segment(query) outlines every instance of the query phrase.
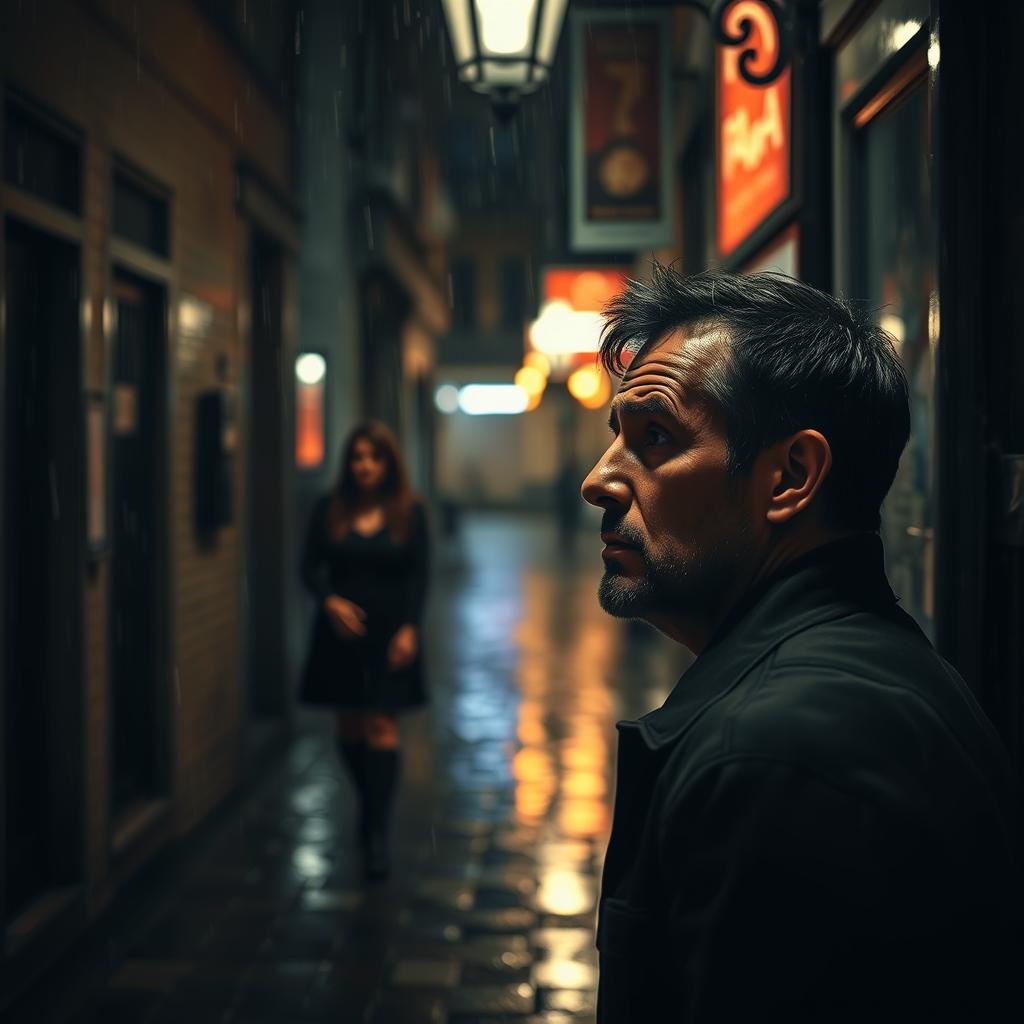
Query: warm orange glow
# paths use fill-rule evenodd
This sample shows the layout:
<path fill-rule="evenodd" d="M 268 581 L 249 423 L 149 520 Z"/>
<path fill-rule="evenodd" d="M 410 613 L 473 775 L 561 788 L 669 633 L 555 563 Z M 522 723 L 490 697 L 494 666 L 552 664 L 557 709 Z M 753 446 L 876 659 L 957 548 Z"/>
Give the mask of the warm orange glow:
<path fill-rule="evenodd" d="M 587 837 L 605 834 L 610 827 L 610 819 L 609 808 L 603 800 L 583 799 L 562 800 L 558 822 L 559 826 L 566 835 L 574 837 Z"/>
<path fill-rule="evenodd" d="M 615 718 L 615 697 L 608 683 L 609 672 L 619 656 L 620 633 L 599 619 L 582 624 L 571 645 L 571 656 L 553 673 L 550 661 L 551 622 L 557 617 L 557 605 L 567 597 L 545 574 L 538 572 L 524 575 L 523 615 L 514 632 L 520 652 L 519 681 L 521 695 L 515 739 L 523 745 L 513 759 L 516 816 L 523 825 L 555 824 L 567 838 L 565 842 L 540 844 L 535 852 L 542 865 L 540 904 L 556 913 L 577 913 L 585 898 L 567 865 L 578 863 L 591 855 L 593 841 L 605 838 L 610 828 L 610 792 L 612 783 L 611 724 Z M 553 731 L 549 720 L 550 710 L 558 706 L 561 725 Z M 587 598 L 598 580 L 588 580 Z"/>
<path fill-rule="evenodd" d="M 564 780 L 562 786 L 562 792 L 567 796 L 573 798 L 600 798 L 606 795 L 607 787 L 603 776 L 590 772 L 580 772 L 568 775 Z"/>
<path fill-rule="evenodd" d="M 539 746 L 547 740 L 547 734 L 535 705 L 522 705 L 520 715 L 520 719 L 517 729 L 517 737 L 522 744 L 527 747 L 534 746 Z"/>
<path fill-rule="evenodd" d="M 554 267 L 543 270 L 543 300 L 548 301 L 560 299 L 566 301 L 574 310 L 601 312 L 606 304 L 624 289 L 628 276 L 628 268 L 610 267 Z"/>
<path fill-rule="evenodd" d="M 538 396 L 543 393 L 547 383 L 545 375 L 535 367 L 524 364 L 516 373 L 514 377 L 514 383 L 525 391 L 531 397 Z"/>
<path fill-rule="evenodd" d="M 296 393 L 296 465 L 302 469 L 312 469 L 321 465 L 324 458 L 324 443 L 323 380 L 310 385 L 297 380 Z"/>
<path fill-rule="evenodd" d="M 537 370 L 546 378 L 551 375 L 551 365 L 550 360 L 543 353 L 536 351 L 526 352 L 523 361 L 523 365 Z"/>
<path fill-rule="evenodd" d="M 547 813 L 556 788 L 556 782 L 551 755 L 538 747 L 525 746 L 513 758 L 512 767 L 513 777 L 517 780 L 516 795 L 516 810 L 521 819 L 531 821 L 543 818 Z"/>
<path fill-rule="evenodd" d="M 568 378 L 567 385 L 570 394 L 588 409 L 599 409 L 609 401 L 611 390 L 607 376 L 601 368 L 594 364 L 587 364 L 576 369 Z"/>

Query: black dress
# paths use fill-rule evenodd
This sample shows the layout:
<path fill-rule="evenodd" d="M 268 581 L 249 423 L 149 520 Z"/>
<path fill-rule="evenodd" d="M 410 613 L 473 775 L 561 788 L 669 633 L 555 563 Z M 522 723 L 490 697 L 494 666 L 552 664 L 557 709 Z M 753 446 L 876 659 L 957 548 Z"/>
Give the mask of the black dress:
<path fill-rule="evenodd" d="M 411 666 L 391 672 L 386 659 L 390 640 L 402 625 L 416 625 L 422 643 L 420 624 L 426 595 L 429 539 L 425 511 L 421 504 L 414 505 L 408 539 L 396 545 L 386 527 L 368 537 L 351 530 L 339 541 L 331 537 L 328 530 L 329 495 L 318 500 L 309 525 L 302 560 L 302 580 L 318 602 L 308 656 L 300 688 L 300 698 L 307 703 L 365 710 L 399 710 L 423 704 L 426 698 L 420 649 Z M 350 600 L 366 611 L 365 637 L 340 638 L 330 624 L 322 604 L 331 593 Z"/>

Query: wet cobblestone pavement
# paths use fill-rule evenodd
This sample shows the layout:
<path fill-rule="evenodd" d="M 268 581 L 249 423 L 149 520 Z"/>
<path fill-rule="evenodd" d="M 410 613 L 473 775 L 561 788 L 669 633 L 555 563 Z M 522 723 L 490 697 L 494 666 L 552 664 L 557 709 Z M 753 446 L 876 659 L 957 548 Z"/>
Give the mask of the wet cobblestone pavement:
<path fill-rule="evenodd" d="M 575 556 L 563 552 L 546 522 L 492 516 L 467 519 L 460 538 L 439 547 L 427 630 L 432 706 L 403 720 L 403 775 L 393 831 L 394 872 L 388 883 L 365 885 L 351 830 L 354 797 L 334 755 L 329 717 L 307 713 L 280 764 L 233 812 L 173 892 L 168 893 L 113 971 L 74 1018 L 77 1023 L 185 1024 L 312 1021 L 395 1024 L 593 1021 L 596 979 L 593 931 L 600 866 L 609 827 L 616 721 L 658 705 L 685 663 L 683 653 L 646 629 L 612 621 L 597 607 L 596 588 L 601 569 L 596 529 L 578 539 Z"/>

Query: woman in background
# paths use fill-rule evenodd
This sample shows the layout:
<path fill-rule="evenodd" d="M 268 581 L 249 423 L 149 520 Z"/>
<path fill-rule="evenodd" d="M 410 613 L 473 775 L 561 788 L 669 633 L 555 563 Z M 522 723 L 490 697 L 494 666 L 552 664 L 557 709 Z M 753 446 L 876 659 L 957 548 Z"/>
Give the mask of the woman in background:
<path fill-rule="evenodd" d="M 420 627 L 427 584 L 428 532 L 424 507 L 412 492 L 395 436 L 385 426 L 371 421 L 356 428 L 346 442 L 339 479 L 331 492 L 317 502 L 310 521 L 302 561 L 302 579 L 319 605 L 300 695 L 305 702 L 336 707 L 338 751 L 360 799 L 360 837 L 368 877 L 381 880 L 389 874 L 388 834 L 389 814 L 399 772 L 400 748 L 397 712 L 423 704 L 426 699 L 420 647 Z"/>

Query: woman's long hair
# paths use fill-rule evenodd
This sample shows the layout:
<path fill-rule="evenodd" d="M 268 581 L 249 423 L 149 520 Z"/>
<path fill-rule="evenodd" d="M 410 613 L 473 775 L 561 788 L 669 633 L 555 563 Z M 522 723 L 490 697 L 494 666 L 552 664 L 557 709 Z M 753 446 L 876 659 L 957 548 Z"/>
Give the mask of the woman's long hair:
<path fill-rule="evenodd" d="M 328 515 L 328 531 L 335 539 L 339 539 L 347 533 L 351 525 L 353 511 L 361 494 L 352 473 L 352 459 L 356 443 L 361 440 L 369 441 L 378 457 L 385 461 L 385 475 L 379 491 L 383 506 L 386 525 L 393 541 L 399 543 L 408 537 L 413 506 L 416 500 L 409 483 L 408 476 L 396 437 L 388 427 L 376 421 L 367 421 L 354 428 L 345 444 L 339 476 L 332 491 Z"/>

